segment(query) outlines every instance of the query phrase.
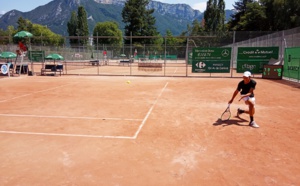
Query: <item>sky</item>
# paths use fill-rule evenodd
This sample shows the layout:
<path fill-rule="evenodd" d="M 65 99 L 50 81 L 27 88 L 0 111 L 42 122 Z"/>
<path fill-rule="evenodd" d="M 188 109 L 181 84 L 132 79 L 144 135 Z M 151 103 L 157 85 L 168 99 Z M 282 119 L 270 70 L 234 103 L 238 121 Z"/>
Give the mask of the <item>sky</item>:
<path fill-rule="evenodd" d="M 0 14 L 3 14 L 11 10 L 15 9 L 24 12 L 26 12 L 30 11 L 39 6 L 47 4 L 47 3 L 53 1 L 51 0 L 0 0 Z M 200 10 L 203 13 L 206 7 L 206 4 L 208 0 L 187 0 L 187 2 L 185 2 L 181 0 L 155 0 L 157 1 L 170 4 L 187 4 L 191 6 L 194 9 Z M 225 0 L 225 5 L 226 5 L 225 9 L 233 9 L 233 5 L 236 0 Z"/>

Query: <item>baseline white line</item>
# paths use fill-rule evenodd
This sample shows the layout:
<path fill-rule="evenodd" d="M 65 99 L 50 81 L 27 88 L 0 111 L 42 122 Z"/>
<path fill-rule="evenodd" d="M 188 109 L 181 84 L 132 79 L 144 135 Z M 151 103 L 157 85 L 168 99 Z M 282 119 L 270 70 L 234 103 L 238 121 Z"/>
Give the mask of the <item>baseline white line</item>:
<path fill-rule="evenodd" d="M 42 133 L 28 132 L 8 131 L 0 131 L 0 133 L 9 134 L 16 134 L 33 135 L 52 136 L 57 136 L 72 137 L 76 137 L 95 138 L 101 138 L 120 139 L 136 139 L 141 130 L 145 124 L 152 111 L 158 100 L 166 88 L 168 84 L 168 82 L 167 82 L 162 90 L 147 113 L 145 117 L 142 121 L 141 124 L 133 137 L 127 136 L 103 136 L 99 135 L 99 136 L 95 135 L 91 135 L 71 134 L 51 133 Z M 43 116 L 46 117 L 55 117 L 68 118 L 81 119 L 85 119 L 89 118 L 90 119 L 94 119 L 91 117 L 76 117 L 56 116 Z M 31 117 L 40 117 L 42 116 L 32 115 L 22 115 L 4 114 L 0 114 L 0 115 L 5 116 L 15 116 L 20 117 L 24 116 Z M 37 93 L 42 92 L 50 90 L 59 88 L 60 87 L 70 85 L 68 84 L 66 85 L 64 85 L 57 87 L 41 91 L 34 92 Z M 7 100 L 17 99 L 16 98 L 22 97 L 25 95 L 17 97 Z M 139 119 L 126 119 L 129 120 L 141 120 Z M 2 101 L 4 100 L 0 101 L 0 102 L 4 102 L 6 100 Z M 35 93 L 30 93 L 32 94 L 27 94 L 30 95 Z M 118 119 L 116 118 L 110 118 L 113 119 Z M 96 118 L 99 119 L 101 118 Z"/>
<path fill-rule="evenodd" d="M 30 115 L 14 114 L 0 114 L 0 116 L 9 117 L 26 117 L 43 118 L 48 118 L 65 119 L 78 119 L 95 120 L 117 120 L 134 121 L 142 121 L 142 119 L 136 119 L 120 118 L 106 118 L 90 117 L 80 117 L 64 116 L 53 116 L 37 115 Z"/>
<path fill-rule="evenodd" d="M 55 136 L 72 137 L 77 137 L 94 138 L 102 138 L 119 139 L 134 139 L 133 137 L 127 136 L 104 136 L 98 135 L 100 136 L 94 135 L 88 135 L 74 134 L 70 134 L 54 133 L 42 133 L 26 132 L 9 131 L 0 131 L 0 133 L 9 134 L 17 134 L 30 135 L 34 135 L 51 136 Z"/>
<path fill-rule="evenodd" d="M 38 93 L 45 92 L 51 90 L 57 89 L 63 87 L 73 84 L 77 84 L 79 82 L 74 82 L 76 83 L 71 83 L 67 84 L 52 88 L 44 90 L 38 91 L 32 93 L 19 96 L 4 100 L 1 100 L 0 103 L 5 102 L 10 100 L 14 100 L 15 99 L 24 97 Z"/>
<path fill-rule="evenodd" d="M 156 99 L 146 115 L 138 129 L 133 137 L 133 139 L 136 139 L 141 130 L 145 124 L 152 111 L 158 100 L 166 88 L 168 84 L 168 82 L 167 82 L 162 90 Z"/>
<path fill-rule="evenodd" d="M 11 77 L 5 76 L 7 77 L 0 78 L 0 80 L 9 79 L 9 80 L 13 80 L 24 79 L 24 77 Z"/>

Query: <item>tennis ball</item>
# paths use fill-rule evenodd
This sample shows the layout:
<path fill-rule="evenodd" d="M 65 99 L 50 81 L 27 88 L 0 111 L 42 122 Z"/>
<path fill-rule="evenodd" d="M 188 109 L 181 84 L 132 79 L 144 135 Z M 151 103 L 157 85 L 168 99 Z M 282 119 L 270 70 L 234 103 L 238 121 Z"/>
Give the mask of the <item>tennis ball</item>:
<path fill-rule="evenodd" d="M 125 83 L 130 84 L 131 82 L 129 80 Z"/>

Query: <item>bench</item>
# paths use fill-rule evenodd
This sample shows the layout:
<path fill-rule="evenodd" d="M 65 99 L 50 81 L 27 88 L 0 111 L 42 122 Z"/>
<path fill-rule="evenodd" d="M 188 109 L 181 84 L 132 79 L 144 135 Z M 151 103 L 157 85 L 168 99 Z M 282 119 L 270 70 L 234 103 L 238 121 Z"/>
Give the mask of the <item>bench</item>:
<path fill-rule="evenodd" d="M 94 66 L 95 65 L 99 65 L 100 63 L 100 61 L 98 60 L 91 60 L 90 63 Z"/>
<path fill-rule="evenodd" d="M 44 68 L 41 69 L 41 75 L 46 75 L 47 72 L 54 72 L 55 75 L 57 71 L 58 72 L 60 73 L 60 77 L 62 72 L 63 72 L 63 65 L 57 64 L 59 65 L 56 65 L 46 64 Z"/>
<path fill-rule="evenodd" d="M 142 61 L 148 61 L 150 59 L 148 58 L 139 58 L 141 62 Z"/>
<path fill-rule="evenodd" d="M 28 64 L 26 64 L 18 65 L 20 64 L 16 65 L 16 69 L 15 70 L 16 72 L 14 73 L 20 74 L 18 73 L 24 74 L 28 74 L 29 70 L 28 68 Z M 22 66 L 21 71 L 20 73 L 20 66 Z"/>
<path fill-rule="evenodd" d="M 120 65 L 123 65 L 124 67 L 125 64 L 129 66 L 129 64 L 134 62 L 134 59 L 124 59 L 120 60 Z"/>

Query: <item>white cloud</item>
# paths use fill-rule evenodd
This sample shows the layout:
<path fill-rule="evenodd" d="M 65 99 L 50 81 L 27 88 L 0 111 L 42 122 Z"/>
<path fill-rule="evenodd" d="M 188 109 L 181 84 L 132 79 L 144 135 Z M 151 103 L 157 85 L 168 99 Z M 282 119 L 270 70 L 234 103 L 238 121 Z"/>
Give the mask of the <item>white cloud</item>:
<path fill-rule="evenodd" d="M 192 8 L 200 11 L 203 12 L 206 10 L 207 2 L 200 2 L 202 3 L 197 3 L 192 5 Z"/>
<path fill-rule="evenodd" d="M 2 11 L 4 10 L 0 11 L 0 14 L 5 14 L 6 12 L 7 11 Z"/>

